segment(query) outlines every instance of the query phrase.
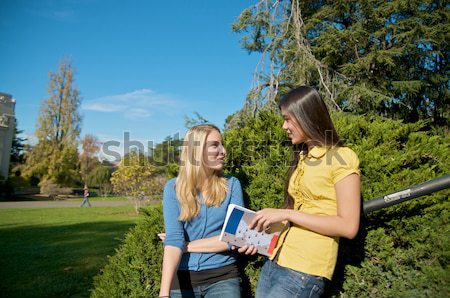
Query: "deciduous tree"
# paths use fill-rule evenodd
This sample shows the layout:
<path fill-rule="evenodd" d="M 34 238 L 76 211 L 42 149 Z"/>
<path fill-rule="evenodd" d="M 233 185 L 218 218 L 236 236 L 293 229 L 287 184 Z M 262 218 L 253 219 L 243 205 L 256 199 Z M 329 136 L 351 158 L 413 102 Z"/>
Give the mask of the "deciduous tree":
<path fill-rule="evenodd" d="M 112 190 L 112 187 L 110 179 L 114 170 L 113 166 L 109 165 L 106 165 L 102 163 L 94 168 L 87 176 L 87 183 L 90 187 L 94 187 L 99 189 L 101 195 L 106 196 L 110 194 Z"/>
<path fill-rule="evenodd" d="M 29 176 L 34 176 L 38 178 L 42 181 L 51 180 L 60 185 L 72 185 L 79 178 L 78 163 L 77 141 L 80 131 L 81 117 L 79 111 L 81 100 L 78 90 L 73 86 L 74 76 L 71 62 L 67 61 L 62 61 L 57 72 L 50 72 L 49 77 L 49 87 L 48 85 L 49 98 L 41 103 L 38 122 L 35 134 L 38 142 L 31 150 L 27 157 L 26 164 L 26 174 Z"/>
<path fill-rule="evenodd" d="M 134 203 L 136 212 L 138 214 L 139 208 L 144 201 L 152 199 L 162 194 L 162 188 L 165 181 L 164 177 L 160 174 L 156 167 L 152 165 L 148 162 L 148 158 L 138 151 L 133 151 L 124 157 L 116 171 L 112 174 L 111 183 L 115 192 L 121 193 Z"/>
<path fill-rule="evenodd" d="M 100 150 L 99 146 L 100 142 L 96 136 L 87 133 L 81 141 L 82 148 L 82 152 L 80 155 L 80 170 L 83 182 L 87 185 L 89 175 L 94 169 L 100 165 L 100 162 L 96 159 L 95 154 Z"/>

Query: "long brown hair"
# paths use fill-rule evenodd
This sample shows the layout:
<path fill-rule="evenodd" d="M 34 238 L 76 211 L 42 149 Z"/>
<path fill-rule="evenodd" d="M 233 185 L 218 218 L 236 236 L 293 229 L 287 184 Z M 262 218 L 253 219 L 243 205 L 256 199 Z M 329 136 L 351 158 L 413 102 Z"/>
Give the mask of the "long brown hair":
<path fill-rule="evenodd" d="M 325 104 L 317 90 L 308 86 L 302 86 L 293 89 L 283 96 L 279 104 L 279 109 L 284 108 L 289 114 L 299 125 L 302 130 L 308 138 L 308 143 L 292 144 L 292 154 L 290 166 L 287 174 L 287 178 L 285 182 L 285 197 L 284 208 L 292 209 L 294 205 L 294 201 L 288 192 L 289 181 L 297 167 L 299 160 L 299 153 L 302 152 L 306 155 L 308 152 L 308 146 L 322 146 L 326 147 L 343 146 L 343 143 L 338 134 L 333 124 L 328 110 Z"/>

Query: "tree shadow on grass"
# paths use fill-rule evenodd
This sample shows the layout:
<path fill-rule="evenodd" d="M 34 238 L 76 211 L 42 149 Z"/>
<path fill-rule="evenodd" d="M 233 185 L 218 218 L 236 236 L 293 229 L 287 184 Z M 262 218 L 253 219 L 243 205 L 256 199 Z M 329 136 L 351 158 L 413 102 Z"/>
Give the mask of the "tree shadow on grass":
<path fill-rule="evenodd" d="M 92 279 L 107 262 L 107 255 L 112 255 L 129 229 L 134 226 L 135 222 L 112 221 L 110 222 L 94 222 L 65 225 L 35 226 L 25 226 L 10 228 L 1 227 L 0 232 L 0 242 L 2 246 L 0 253 L 0 291 L 2 297 L 89 297 L 89 290 L 92 286 Z"/>

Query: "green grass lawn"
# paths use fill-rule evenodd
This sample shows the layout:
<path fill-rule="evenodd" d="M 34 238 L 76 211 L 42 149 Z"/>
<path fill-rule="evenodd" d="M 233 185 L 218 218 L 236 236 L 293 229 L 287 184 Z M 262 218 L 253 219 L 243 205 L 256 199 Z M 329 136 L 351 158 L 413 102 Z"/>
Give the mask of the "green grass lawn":
<path fill-rule="evenodd" d="M 107 196 L 105 197 L 101 196 L 97 196 L 95 197 L 89 197 L 89 200 L 92 201 L 126 201 L 129 200 L 125 197 L 121 196 Z M 81 201 L 85 198 L 83 198 L 81 196 L 80 201 Z"/>
<path fill-rule="evenodd" d="M 89 288 L 92 288 L 92 279 L 107 262 L 107 255 L 113 255 L 125 233 L 136 224 L 138 218 L 134 212 L 134 207 L 130 205 L 117 207 L 73 208 L 14 209 L 0 209 L 0 297 L 89 297 Z"/>

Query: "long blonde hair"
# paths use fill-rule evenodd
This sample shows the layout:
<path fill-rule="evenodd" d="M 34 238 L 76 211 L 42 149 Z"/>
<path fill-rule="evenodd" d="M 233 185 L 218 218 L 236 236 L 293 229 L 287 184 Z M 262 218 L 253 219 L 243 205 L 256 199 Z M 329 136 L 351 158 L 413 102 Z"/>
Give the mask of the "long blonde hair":
<path fill-rule="evenodd" d="M 208 134 L 215 130 L 220 133 L 220 131 L 216 126 L 209 124 L 202 124 L 190 128 L 186 133 L 180 157 L 180 162 L 179 173 L 176 180 L 176 192 L 177 198 L 180 204 L 180 215 L 178 219 L 182 221 L 188 221 L 197 216 L 200 210 L 200 202 L 199 193 L 202 192 L 204 202 L 207 207 L 216 206 L 218 208 L 225 198 L 228 186 L 225 178 L 221 170 L 214 170 L 211 175 L 205 166 L 204 157 L 204 151 Z"/>

